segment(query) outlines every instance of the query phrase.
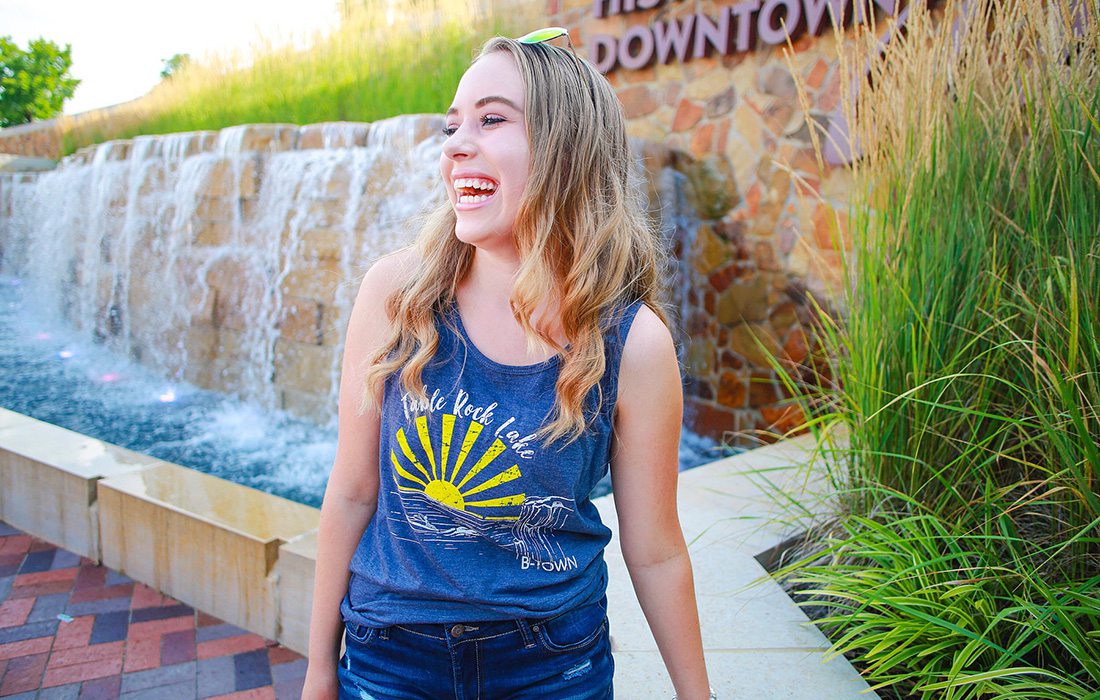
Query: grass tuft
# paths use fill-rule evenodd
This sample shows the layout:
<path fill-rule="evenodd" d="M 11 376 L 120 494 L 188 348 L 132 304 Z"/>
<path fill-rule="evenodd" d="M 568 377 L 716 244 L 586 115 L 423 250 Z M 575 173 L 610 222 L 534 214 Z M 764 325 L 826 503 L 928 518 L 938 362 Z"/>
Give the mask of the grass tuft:
<path fill-rule="evenodd" d="M 842 84 L 870 80 L 844 107 L 859 157 L 851 166 L 855 194 L 849 214 L 852 252 L 836 247 L 844 259 L 843 314 L 820 307 L 814 338 L 828 365 L 816 384 L 800 381 L 807 369 L 773 359 L 823 449 L 840 508 L 814 527 L 818 538 L 804 557 L 779 571 L 832 639 L 835 652 L 847 654 L 882 695 L 911 698 L 1082 698 L 1100 694 L 1100 176 L 1100 21 L 1094 4 L 1067 0 L 973 0 L 930 12 L 920 3 L 912 4 L 906 33 L 883 48 L 870 31 L 841 43 Z M 833 441 L 838 432 L 849 435 L 846 446 Z M 790 516 L 804 519 L 810 508 L 801 507 Z"/>

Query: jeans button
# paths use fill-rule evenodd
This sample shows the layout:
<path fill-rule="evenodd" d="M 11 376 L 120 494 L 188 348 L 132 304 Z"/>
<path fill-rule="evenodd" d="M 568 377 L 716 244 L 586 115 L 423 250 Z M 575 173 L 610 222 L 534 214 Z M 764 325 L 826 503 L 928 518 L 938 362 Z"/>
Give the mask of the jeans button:
<path fill-rule="evenodd" d="M 464 626 L 461 624 L 455 624 L 450 631 L 451 636 L 456 638 L 461 636 L 465 630 Z"/>

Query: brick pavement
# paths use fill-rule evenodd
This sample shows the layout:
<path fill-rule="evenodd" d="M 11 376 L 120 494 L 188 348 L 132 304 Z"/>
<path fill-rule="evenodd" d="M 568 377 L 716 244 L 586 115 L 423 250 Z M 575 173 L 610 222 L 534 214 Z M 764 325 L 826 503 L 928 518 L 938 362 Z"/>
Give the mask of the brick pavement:
<path fill-rule="evenodd" d="M 295 652 L 183 604 L 110 569 L 0 523 L 0 696 L 8 700 L 98 700 L 108 698 L 190 700 L 199 698 L 288 700 L 299 698 L 306 665 L 305 659 Z"/>

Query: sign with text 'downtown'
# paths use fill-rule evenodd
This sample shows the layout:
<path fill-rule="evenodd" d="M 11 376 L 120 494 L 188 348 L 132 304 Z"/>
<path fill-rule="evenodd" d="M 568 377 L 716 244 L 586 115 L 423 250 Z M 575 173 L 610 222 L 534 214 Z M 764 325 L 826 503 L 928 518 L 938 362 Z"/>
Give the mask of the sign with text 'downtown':
<path fill-rule="evenodd" d="M 720 56 L 752 51 L 761 46 L 784 44 L 806 33 L 816 36 L 831 28 L 834 23 L 842 27 L 870 22 L 876 7 L 889 16 L 898 16 L 902 0 L 744 0 L 730 5 L 720 5 L 716 12 L 708 14 L 698 12 L 675 18 L 659 18 L 650 23 L 631 26 L 620 35 L 594 34 L 588 37 L 589 59 L 601 72 L 608 73 L 616 69 L 637 70 L 654 63 L 684 62 L 708 56 Z M 600 18 L 652 10 L 671 3 L 666 0 L 593 0 L 593 17 Z M 929 5 L 936 0 L 926 0 Z"/>

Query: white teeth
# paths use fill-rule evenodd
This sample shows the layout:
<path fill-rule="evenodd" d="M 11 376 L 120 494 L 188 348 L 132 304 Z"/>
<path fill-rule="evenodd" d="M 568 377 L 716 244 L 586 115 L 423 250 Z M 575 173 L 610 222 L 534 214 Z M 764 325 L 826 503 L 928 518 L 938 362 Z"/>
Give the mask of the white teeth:
<path fill-rule="evenodd" d="M 462 195 L 458 197 L 458 203 L 474 203 L 484 201 L 490 197 L 487 195 Z"/>
<path fill-rule="evenodd" d="M 482 179 L 468 178 L 461 178 L 454 181 L 454 185 L 455 189 L 472 188 L 490 191 L 494 191 L 496 189 L 496 185 L 490 181 Z"/>

